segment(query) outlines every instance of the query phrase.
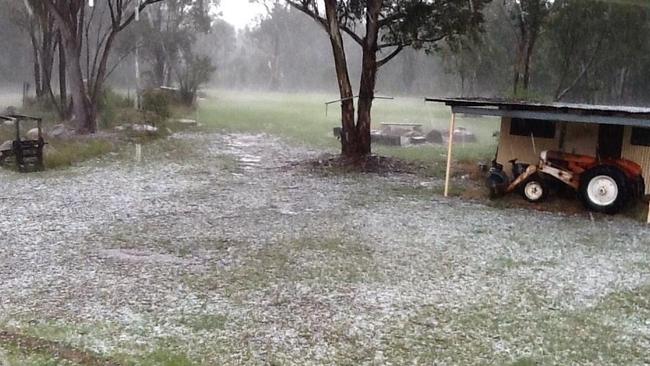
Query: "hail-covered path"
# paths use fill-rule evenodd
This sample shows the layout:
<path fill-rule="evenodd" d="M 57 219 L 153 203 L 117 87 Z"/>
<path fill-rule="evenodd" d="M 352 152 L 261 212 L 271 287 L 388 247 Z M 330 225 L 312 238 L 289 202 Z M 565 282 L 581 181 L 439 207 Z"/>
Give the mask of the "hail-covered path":
<path fill-rule="evenodd" d="M 444 199 L 432 192 L 439 183 L 408 175 L 319 174 L 295 164 L 319 154 L 266 135 L 177 134 L 170 139 L 202 148 L 180 159 L 173 151 L 144 153 L 144 162 L 105 159 L 65 170 L 26 175 L 0 170 L 0 327 L 43 336 L 105 355 L 130 354 L 137 358 L 162 348 L 200 364 L 441 364 L 508 363 L 523 359 L 556 364 L 650 363 L 650 230 L 632 220 L 604 217 L 569 216 L 516 209 L 499 209 L 456 199 Z"/>

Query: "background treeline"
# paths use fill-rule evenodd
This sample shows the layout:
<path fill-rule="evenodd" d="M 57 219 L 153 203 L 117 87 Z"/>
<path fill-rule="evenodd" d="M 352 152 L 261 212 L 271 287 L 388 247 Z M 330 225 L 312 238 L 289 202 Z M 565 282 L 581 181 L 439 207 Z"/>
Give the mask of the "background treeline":
<path fill-rule="evenodd" d="M 650 19 L 644 2 L 577 0 L 493 0 L 486 9 L 483 32 L 442 44 L 431 54 L 408 49 L 380 70 L 377 91 L 380 95 L 442 95 L 524 97 L 538 100 L 614 104 L 650 105 Z M 149 85 L 186 85 L 190 89 L 197 87 L 194 79 L 211 74 L 209 87 L 282 91 L 337 91 L 329 40 L 313 21 L 286 6 L 283 1 L 267 2 L 266 13 L 259 18 L 256 25 L 239 31 L 218 17 L 218 1 L 201 10 L 186 7 L 183 0 L 171 0 L 167 7 L 149 9 L 145 19 L 121 34 L 112 62 L 118 65 L 108 80 L 112 86 L 124 89 L 134 89 L 134 49 L 139 48 L 144 81 Z M 26 81 L 33 83 L 33 51 L 27 26 L 17 21 L 18 14 L 0 11 L 0 50 L 0 85 L 12 87 Z M 360 51 L 351 45 L 347 50 L 353 80 L 359 80 Z"/>

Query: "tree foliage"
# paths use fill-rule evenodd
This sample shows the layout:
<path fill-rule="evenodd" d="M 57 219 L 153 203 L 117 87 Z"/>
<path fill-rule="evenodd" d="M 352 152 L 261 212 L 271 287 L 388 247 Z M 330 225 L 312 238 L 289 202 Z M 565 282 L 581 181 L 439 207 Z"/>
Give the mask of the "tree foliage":
<path fill-rule="evenodd" d="M 191 105 L 195 102 L 196 96 L 200 86 L 208 82 L 216 69 L 212 63 L 211 59 L 207 56 L 202 56 L 190 54 L 185 58 L 178 74 L 178 79 L 180 92 L 181 102 L 187 105 Z"/>
<path fill-rule="evenodd" d="M 103 90 L 104 83 L 110 73 L 109 60 L 115 44 L 117 35 L 129 26 L 135 19 L 138 13 L 143 11 L 146 7 L 163 0 L 108 0 L 96 3 L 94 7 L 90 8 L 85 0 L 41 0 L 47 11 L 54 19 L 54 23 L 61 36 L 61 45 L 65 51 L 66 61 L 66 72 L 69 79 L 74 115 L 79 133 L 94 133 L 97 128 L 97 106 Z"/>
<path fill-rule="evenodd" d="M 515 96 L 526 96 L 530 84 L 531 70 L 531 62 L 535 48 L 548 16 L 551 12 L 551 6 L 553 2 L 550 0 L 504 0 L 504 6 L 509 16 L 516 38 L 515 58 L 513 82 L 514 87 L 513 92 Z"/>
<path fill-rule="evenodd" d="M 321 8 L 321 3 L 315 0 L 286 0 L 289 5 L 312 18 L 329 35 L 341 100 L 342 122 L 342 154 L 354 158 L 371 154 L 370 130 L 371 122 L 371 110 L 374 97 L 378 69 L 387 64 L 407 47 L 432 51 L 438 49 L 438 43 L 444 40 L 452 40 L 466 34 L 478 31 L 483 19 L 481 11 L 490 0 L 395 0 L 391 1 L 373 0 L 324 0 L 324 13 Z M 361 47 L 362 55 L 358 99 L 357 116 L 355 121 L 355 107 L 347 57 L 342 33 L 346 35 Z M 360 32 L 358 28 L 366 28 Z"/>
<path fill-rule="evenodd" d="M 210 13 L 211 8 L 218 6 L 219 0 L 165 0 L 160 6 L 150 9 L 143 16 L 146 20 L 139 25 L 137 31 L 148 36 L 138 46 L 142 51 L 142 55 L 151 67 L 147 73 L 149 86 L 156 87 L 170 85 L 174 82 L 174 75 L 180 72 L 179 67 L 184 64 L 184 59 L 189 58 L 194 51 L 193 47 L 199 34 L 207 33 L 211 30 L 213 18 Z"/>
<path fill-rule="evenodd" d="M 479 30 L 483 20 L 482 8 L 492 0 L 453 0 L 449 1 L 437 0 L 393 0 L 391 1 L 379 1 L 378 18 L 378 28 L 380 40 L 377 45 L 378 50 L 392 50 L 379 65 L 383 65 L 408 46 L 429 51 L 436 51 L 441 40 L 453 40 L 460 36 Z M 359 29 L 366 20 L 368 0 L 338 0 L 336 4 L 337 14 L 341 29 L 357 44 L 363 45 L 364 36 L 360 34 Z M 286 0 L 290 5 L 311 16 L 322 26 L 326 26 L 326 20 L 319 6 L 319 2 L 314 0 Z"/>

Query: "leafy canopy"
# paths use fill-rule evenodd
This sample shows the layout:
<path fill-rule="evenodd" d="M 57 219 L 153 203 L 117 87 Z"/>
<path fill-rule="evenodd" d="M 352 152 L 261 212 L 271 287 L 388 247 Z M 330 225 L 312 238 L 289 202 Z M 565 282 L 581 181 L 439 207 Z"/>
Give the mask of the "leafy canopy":
<path fill-rule="evenodd" d="M 430 51 L 437 49 L 437 42 L 444 39 L 449 40 L 479 30 L 483 21 L 482 8 L 492 0 L 383 0 L 381 4 L 381 9 L 379 17 L 380 41 L 378 49 L 393 47 L 401 48 L 409 46 Z M 337 5 L 337 11 L 341 28 L 359 44 L 363 44 L 363 38 L 357 34 L 356 30 L 366 19 L 365 11 L 369 2 L 374 0 L 338 0 Z M 327 26 L 317 0 L 286 0 L 289 4 L 302 11 L 307 12 L 324 26 Z"/>

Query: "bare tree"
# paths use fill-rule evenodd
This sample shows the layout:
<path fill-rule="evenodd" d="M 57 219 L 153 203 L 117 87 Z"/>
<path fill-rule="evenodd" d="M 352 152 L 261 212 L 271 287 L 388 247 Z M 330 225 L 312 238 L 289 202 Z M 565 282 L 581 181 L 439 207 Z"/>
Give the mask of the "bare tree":
<path fill-rule="evenodd" d="M 13 14 L 12 21 L 23 31 L 28 35 L 31 45 L 32 63 L 32 72 L 34 80 L 34 85 L 37 98 L 41 98 L 47 94 L 47 90 L 50 84 L 52 65 L 54 60 L 53 56 L 55 47 L 55 32 L 53 29 L 53 22 L 46 9 L 38 2 L 34 0 L 26 0 L 20 1 L 5 0 L 0 3 L 2 8 Z"/>
<path fill-rule="evenodd" d="M 62 46 L 65 51 L 65 61 L 73 107 L 73 111 L 77 124 L 77 132 L 83 134 L 96 132 L 97 103 L 101 95 L 102 89 L 109 72 L 108 66 L 109 58 L 117 35 L 134 21 L 137 13 L 143 10 L 148 6 L 164 0 L 106 0 L 102 8 L 98 10 L 99 5 L 90 9 L 84 0 L 41 0 L 54 19 L 56 27 L 61 35 Z M 108 20 L 105 26 L 103 17 L 98 12 L 108 11 Z M 87 53 L 85 72 L 82 54 L 85 49 Z M 91 37 L 95 40 L 95 45 L 88 44 Z"/>

